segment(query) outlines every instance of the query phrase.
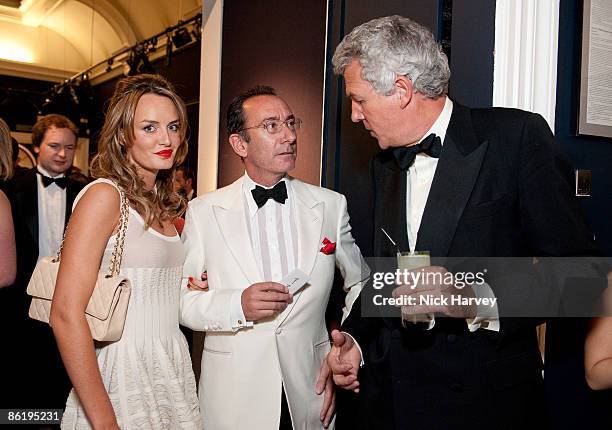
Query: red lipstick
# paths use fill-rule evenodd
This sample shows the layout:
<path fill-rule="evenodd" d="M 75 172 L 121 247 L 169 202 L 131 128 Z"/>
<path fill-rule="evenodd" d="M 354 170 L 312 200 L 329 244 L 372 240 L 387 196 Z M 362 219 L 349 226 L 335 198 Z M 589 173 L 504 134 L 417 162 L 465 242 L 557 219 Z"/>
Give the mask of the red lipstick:
<path fill-rule="evenodd" d="M 173 150 L 171 149 L 165 149 L 154 153 L 157 155 L 165 159 L 167 159 L 171 157 L 173 152 Z"/>

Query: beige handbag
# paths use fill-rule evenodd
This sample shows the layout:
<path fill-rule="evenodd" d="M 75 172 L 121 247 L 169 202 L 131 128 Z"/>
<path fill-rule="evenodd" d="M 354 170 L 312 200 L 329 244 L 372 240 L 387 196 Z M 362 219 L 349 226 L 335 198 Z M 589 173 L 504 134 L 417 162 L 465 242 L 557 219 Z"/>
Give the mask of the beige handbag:
<path fill-rule="evenodd" d="M 91 297 L 85 311 L 85 316 L 91 331 L 92 339 L 99 341 L 115 341 L 121 338 L 126 316 L 131 289 L 131 284 L 128 278 L 119 275 L 129 214 L 129 205 L 125 195 L 120 189 L 121 201 L 119 229 L 110 263 L 109 274 L 100 271 Z M 29 317 L 49 324 L 50 310 L 58 272 L 64 240 L 56 257 L 44 257 L 38 261 L 27 287 L 27 293 L 33 297 L 29 310 Z"/>

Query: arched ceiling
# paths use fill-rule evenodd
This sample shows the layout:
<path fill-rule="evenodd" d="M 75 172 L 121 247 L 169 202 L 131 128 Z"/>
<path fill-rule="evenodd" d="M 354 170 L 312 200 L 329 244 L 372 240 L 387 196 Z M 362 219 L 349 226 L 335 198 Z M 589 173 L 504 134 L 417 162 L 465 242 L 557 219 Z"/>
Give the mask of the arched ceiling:
<path fill-rule="evenodd" d="M 177 23 L 201 12 L 203 0 L 0 0 L 0 74 L 32 77 L 59 81 L 104 60 L 120 50 L 152 36 Z"/>

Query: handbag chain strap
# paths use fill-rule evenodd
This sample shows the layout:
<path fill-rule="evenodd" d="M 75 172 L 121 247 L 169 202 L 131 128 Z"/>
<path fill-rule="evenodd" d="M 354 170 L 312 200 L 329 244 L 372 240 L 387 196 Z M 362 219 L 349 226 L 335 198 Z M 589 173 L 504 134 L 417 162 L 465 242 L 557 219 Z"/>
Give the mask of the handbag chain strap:
<path fill-rule="evenodd" d="M 129 202 L 123 190 L 119 189 L 121 202 L 120 207 L 120 214 L 119 227 L 116 241 L 114 247 L 109 266 L 109 273 L 105 276 L 108 278 L 115 276 L 119 274 L 122 258 L 129 214 Z M 61 258 L 61 254 L 63 249 L 67 228 L 66 228 L 57 254 L 53 262 L 59 262 Z"/>
<path fill-rule="evenodd" d="M 120 216 L 120 223 L 117 237 L 111 258 L 110 265 L 110 273 L 105 277 L 111 277 L 116 276 L 119 274 L 122 258 L 127 227 L 129 214 L 129 205 L 128 200 L 124 192 L 120 190 L 121 199 Z"/>

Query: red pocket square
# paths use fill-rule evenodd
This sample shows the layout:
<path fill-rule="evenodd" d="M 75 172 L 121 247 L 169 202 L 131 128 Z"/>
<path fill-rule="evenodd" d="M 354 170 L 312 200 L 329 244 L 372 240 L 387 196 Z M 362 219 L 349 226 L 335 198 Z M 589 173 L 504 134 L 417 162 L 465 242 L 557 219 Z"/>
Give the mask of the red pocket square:
<path fill-rule="evenodd" d="M 336 248 L 336 244 L 335 242 L 331 242 L 327 237 L 325 237 L 322 242 L 323 246 L 319 251 L 326 255 L 329 255 L 334 253 Z"/>

